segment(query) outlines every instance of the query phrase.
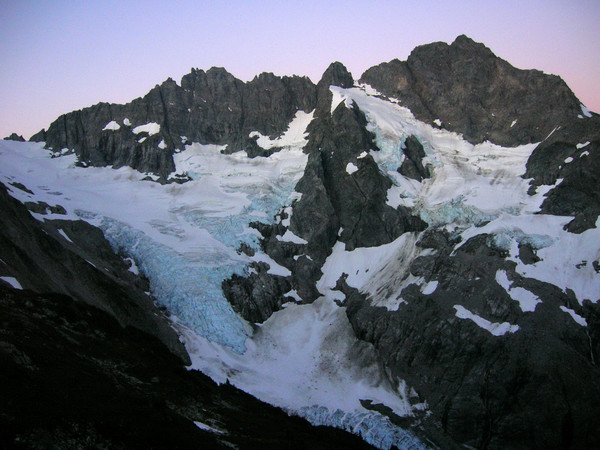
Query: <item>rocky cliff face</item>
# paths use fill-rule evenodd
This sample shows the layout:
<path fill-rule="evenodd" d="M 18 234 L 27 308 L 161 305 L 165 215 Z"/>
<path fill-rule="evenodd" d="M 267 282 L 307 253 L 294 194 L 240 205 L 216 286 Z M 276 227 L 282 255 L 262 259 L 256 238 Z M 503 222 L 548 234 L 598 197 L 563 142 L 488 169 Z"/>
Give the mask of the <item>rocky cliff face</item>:
<path fill-rule="evenodd" d="M 536 148 L 527 163 L 527 170 L 523 177 L 531 179 L 531 191 L 542 185 L 553 185 L 562 180 L 555 188 L 550 191 L 542 205 L 542 213 L 575 217 L 567 226 L 567 229 L 575 233 L 580 233 L 595 226 L 600 210 L 600 187 L 598 183 L 598 175 L 600 171 L 600 144 L 599 139 L 600 117 L 595 115 L 584 120 L 578 118 L 570 121 L 565 125 L 557 128 L 555 132 Z"/>
<path fill-rule="evenodd" d="M 45 141 L 47 146 L 57 152 L 76 152 L 81 164 L 96 166 L 130 167 L 159 175 L 164 179 L 175 169 L 172 157 L 174 150 L 183 148 L 186 142 L 227 145 L 227 152 L 243 150 L 254 156 L 265 153 L 248 134 L 255 130 L 264 135 L 276 137 L 283 132 L 298 110 L 309 112 L 316 106 L 316 86 L 306 77 L 278 77 L 266 72 L 245 84 L 221 68 L 213 68 L 205 72 L 194 69 L 181 79 L 181 86 L 171 79 L 155 87 L 145 96 L 123 105 L 102 103 L 61 116 L 45 130 L 33 136 L 31 141 Z"/>
<path fill-rule="evenodd" d="M 393 60 L 368 69 L 361 77 L 360 81 L 367 83 L 386 95 L 398 99 L 402 105 L 408 107 L 418 119 L 432 124 L 439 120 L 440 127 L 463 134 L 466 139 L 473 143 L 479 143 L 487 140 L 505 146 L 510 146 L 541 141 L 556 127 L 581 114 L 581 104 L 561 78 L 534 70 L 519 70 L 494 55 L 488 48 L 463 35 L 459 37 L 450 45 L 441 42 L 420 46 L 414 49 L 406 61 Z"/>
<path fill-rule="evenodd" d="M 358 337 L 374 344 L 391 372 L 408 381 L 426 399 L 436 417 L 435 422 L 456 441 L 478 448 L 562 448 L 593 447 L 599 444 L 593 423 L 600 417 L 600 410 L 596 401 L 600 392 L 597 374 L 599 307 L 588 301 L 581 307 L 571 292 L 567 294 L 550 284 L 520 276 L 502 252 L 491 244 L 491 236 L 481 235 L 468 241 L 452 255 L 453 244 L 446 233 L 436 231 L 425 234 L 416 245 L 435 249 L 435 255 L 414 260 L 410 266 L 410 273 L 439 283 L 433 293 L 425 292 L 413 283 L 400 293 L 406 303 L 395 312 L 376 306 L 357 291 L 346 287 L 347 314 Z M 513 282 L 512 289 L 526 289 L 542 299 L 534 314 L 524 314 L 496 281 L 495 276 L 499 270 L 505 271 Z M 457 318 L 456 304 L 495 322 L 518 323 L 518 332 L 496 337 L 470 321 Z M 587 322 L 587 330 L 566 317 L 562 308 L 574 308 Z"/>

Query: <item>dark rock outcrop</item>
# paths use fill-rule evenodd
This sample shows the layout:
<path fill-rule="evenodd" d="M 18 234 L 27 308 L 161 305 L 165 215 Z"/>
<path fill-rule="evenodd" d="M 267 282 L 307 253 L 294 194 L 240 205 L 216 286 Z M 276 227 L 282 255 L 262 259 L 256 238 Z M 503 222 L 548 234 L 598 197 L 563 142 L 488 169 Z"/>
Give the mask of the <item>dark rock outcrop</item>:
<path fill-rule="evenodd" d="M 347 288 L 347 314 L 358 337 L 374 344 L 390 373 L 407 381 L 427 402 L 433 413 L 429 419 L 457 442 L 475 448 L 594 448 L 600 444 L 600 434 L 593 424 L 600 420 L 600 372 L 595 363 L 598 357 L 600 324 L 597 320 L 600 308 L 588 302 L 582 307 L 572 298 L 554 286 L 534 280 L 519 277 L 485 235 L 474 237 L 451 256 L 452 247 L 443 232 L 427 232 L 420 245 L 434 245 L 438 253 L 413 261 L 411 274 L 440 282 L 433 294 L 425 295 L 413 284 L 402 291 L 403 302 L 396 312 L 373 306 L 357 290 Z M 505 269 L 517 286 L 525 287 L 543 299 L 534 313 L 522 313 L 517 305 L 495 281 L 494 277 L 498 269 Z M 470 320 L 456 317 L 456 303 L 495 323 L 508 322 L 520 326 L 518 333 L 494 336 Z M 566 316 L 559 306 L 574 308 L 588 321 L 589 332 Z"/>
<path fill-rule="evenodd" d="M 266 263 L 254 263 L 251 267 L 255 270 L 248 278 L 235 275 L 223 282 L 223 291 L 225 296 L 232 305 L 235 311 L 252 323 L 261 323 L 270 317 L 273 313 L 281 308 L 282 304 L 290 300 L 285 298 L 284 294 L 290 291 L 290 285 L 286 278 L 279 276 L 271 275 L 267 273 L 268 267 Z"/>
<path fill-rule="evenodd" d="M 41 130 L 30 137 L 29 141 L 32 142 L 45 142 L 47 137 L 47 134 L 45 129 L 43 129 Z"/>
<path fill-rule="evenodd" d="M 534 193 L 540 185 L 557 185 L 547 194 L 541 209 L 544 214 L 575 216 L 566 229 L 577 234 L 594 227 L 600 212 L 600 116 L 583 119 L 576 118 L 570 121 L 564 126 L 558 129 L 535 149 L 527 163 L 527 170 L 523 177 L 527 179 L 532 177 L 530 193 Z"/>
<path fill-rule="evenodd" d="M 270 73 L 261 74 L 246 84 L 239 80 L 222 68 L 212 68 L 206 71 L 194 69 L 182 78 L 180 87 L 172 78 L 157 86 L 144 96 L 124 105 L 103 103 L 64 115 L 51 124 L 47 131 L 43 130 L 30 139 L 34 141 L 44 140 L 49 148 L 59 152 L 64 148 L 75 151 L 81 163 L 96 166 L 111 165 L 115 167 L 129 166 L 144 172 L 152 172 L 165 178 L 175 170 L 172 155 L 175 149 L 182 149 L 186 142 L 227 145 L 228 152 L 248 149 L 252 157 L 260 154 L 253 139 L 248 136 L 253 130 L 268 136 L 277 136 L 284 132 L 298 110 L 309 112 L 316 107 L 316 86 L 306 77 L 277 77 Z M 155 123 L 156 133 L 140 132 L 134 133 L 135 127 Z"/>
<path fill-rule="evenodd" d="M 405 141 L 403 151 L 405 158 L 398 170 L 398 172 L 407 177 L 420 181 L 431 176 L 430 171 L 428 167 L 424 167 L 422 161 L 425 156 L 425 153 L 422 144 L 413 136 L 409 136 Z"/>
<path fill-rule="evenodd" d="M 561 78 L 554 75 L 548 75 L 536 70 L 519 70 L 494 55 L 488 48 L 463 35 L 458 37 L 451 45 L 441 42 L 419 46 L 413 50 L 406 61 L 393 60 L 368 69 L 361 77 L 360 81 L 371 85 L 383 94 L 400 100 L 401 105 L 408 107 L 418 119 L 432 124 L 439 119 L 443 128 L 463 134 L 466 139 L 473 143 L 479 143 L 487 140 L 505 146 L 510 146 L 541 141 L 556 127 L 568 120 L 582 114 L 580 103 Z"/>
<path fill-rule="evenodd" d="M 13 132 L 10 136 L 4 138 L 4 140 L 10 140 L 20 142 L 25 142 L 25 140 L 22 135 L 18 135 L 18 134 Z"/>

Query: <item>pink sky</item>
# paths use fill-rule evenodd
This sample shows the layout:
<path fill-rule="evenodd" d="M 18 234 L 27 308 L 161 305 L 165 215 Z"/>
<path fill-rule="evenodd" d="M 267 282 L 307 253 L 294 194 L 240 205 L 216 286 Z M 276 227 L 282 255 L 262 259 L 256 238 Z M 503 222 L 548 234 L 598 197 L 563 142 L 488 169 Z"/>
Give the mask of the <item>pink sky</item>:
<path fill-rule="evenodd" d="M 211 1 L 156 2 L 152 1 L 102 2 L 65 1 L 45 2 L 4 0 L 0 5 L 0 138 L 15 131 L 28 138 L 62 114 L 103 101 L 123 103 L 143 95 L 170 76 L 177 81 L 193 67 L 204 69 L 220 65 L 245 82 L 264 70 L 280 75 L 307 75 L 316 83 L 330 62 L 340 60 L 358 78 L 367 67 L 396 58 L 404 60 L 415 46 L 436 41 L 452 42 L 457 35 L 465 34 L 486 45 L 497 55 L 519 68 L 533 68 L 560 75 L 584 104 L 594 111 L 600 111 L 600 2 L 596 0 L 464 1 Z"/>

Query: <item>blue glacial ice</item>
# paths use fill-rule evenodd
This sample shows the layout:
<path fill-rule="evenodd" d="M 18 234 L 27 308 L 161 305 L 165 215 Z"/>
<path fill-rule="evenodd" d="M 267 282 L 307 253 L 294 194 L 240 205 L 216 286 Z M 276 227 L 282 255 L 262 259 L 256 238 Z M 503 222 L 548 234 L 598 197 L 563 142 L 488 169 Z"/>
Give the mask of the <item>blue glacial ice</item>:
<path fill-rule="evenodd" d="M 210 198 L 206 199 L 207 208 L 203 210 L 203 199 L 196 203 L 174 197 L 169 207 L 169 219 L 148 220 L 149 224 L 162 235 L 171 236 L 183 244 L 172 247 L 156 241 L 140 230 L 116 218 L 111 218 L 106 215 L 78 210 L 78 215 L 86 220 L 94 217 L 94 223 L 101 228 L 114 250 L 134 259 L 139 268 L 149 280 L 152 293 L 160 304 L 164 305 L 181 322 L 199 335 L 219 344 L 225 345 L 242 354 L 245 350 L 245 341 L 251 333 L 251 327 L 235 313 L 222 293 L 222 282 L 234 274 L 244 275 L 250 259 L 235 252 L 242 242 L 258 250 L 258 235 L 247 226 L 253 219 L 272 223 L 277 213 L 289 198 L 302 171 L 306 157 L 299 151 L 290 158 L 282 151 L 280 157 L 251 160 L 237 156 L 229 161 L 223 161 L 224 157 L 218 154 L 208 154 L 219 163 L 224 174 L 217 178 L 214 174 L 197 175 L 198 181 L 219 187 L 213 190 L 224 192 L 222 209 L 216 209 Z M 192 238 L 187 246 L 186 228 L 206 230 L 215 241 L 194 249 L 197 244 Z M 272 168 L 286 168 L 285 176 Z M 205 160 L 199 159 L 203 167 L 207 164 Z"/>
<path fill-rule="evenodd" d="M 241 353 L 245 350 L 245 341 L 248 336 L 248 327 L 233 310 L 222 294 L 221 285 L 222 281 L 234 273 L 242 273 L 244 264 L 218 257 L 213 261 L 207 261 L 214 255 L 208 254 L 201 265 L 195 265 L 174 250 L 147 237 L 144 233 L 116 220 L 103 217 L 99 226 L 114 249 L 133 258 L 138 266 L 149 280 L 152 293 L 156 299 L 181 321 L 200 335 L 210 340 L 230 347 L 235 351 Z"/>
<path fill-rule="evenodd" d="M 395 425 L 386 417 L 379 413 L 365 410 L 347 413 L 339 409 L 333 412 L 322 406 L 303 407 L 292 412 L 299 415 L 315 425 L 336 427 L 359 435 L 368 443 L 380 449 L 388 450 L 394 446 L 399 449 L 414 450 L 421 450 L 427 448 L 414 434 Z"/>

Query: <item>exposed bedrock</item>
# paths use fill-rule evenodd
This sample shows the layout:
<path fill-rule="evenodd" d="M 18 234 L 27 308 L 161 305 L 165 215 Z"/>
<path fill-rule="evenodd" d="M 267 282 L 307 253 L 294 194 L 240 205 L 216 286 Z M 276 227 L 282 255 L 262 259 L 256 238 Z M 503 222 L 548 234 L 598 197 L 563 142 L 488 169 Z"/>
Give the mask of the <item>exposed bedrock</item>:
<path fill-rule="evenodd" d="M 47 146 L 58 152 L 65 148 L 76 153 L 81 163 L 96 166 L 111 165 L 115 167 L 128 166 L 143 172 L 152 172 L 165 178 L 174 171 L 173 152 L 182 148 L 186 142 L 226 145 L 229 152 L 248 149 L 251 157 L 264 153 L 248 135 L 254 130 L 268 136 L 277 136 L 284 132 L 298 110 L 309 112 L 316 106 L 316 86 L 306 77 L 279 77 L 264 72 L 245 84 L 222 68 L 212 68 L 207 71 L 194 69 L 182 78 L 180 86 L 170 78 L 144 96 L 126 104 L 114 104 L 102 103 L 63 115 L 44 130 L 32 137 L 32 141 L 45 141 Z M 140 132 L 136 127 L 154 123 L 154 130 Z"/>
<path fill-rule="evenodd" d="M 478 43 L 463 35 L 458 37 L 451 45 L 441 42 L 418 46 L 413 50 L 406 61 L 393 60 L 370 68 L 361 77 L 360 81 L 371 85 L 383 94 L 400 100 L 400 104 L 409 108 L 417 118 L 431 124 L 438 120 L 443 128 L 463 134 L 466 139 L 473 143 L 479 143 L 487 140 L 505 146 L 510 146 L 541 141 L 557 126 L 583 113 L 579 101 L 560 77 L 546 74 L 537 70 L 520 70 L 494 55 L 485 45 Z"/>
<path fill-rule="evenodd" d="M 600 308 L 587 300 L 581 307 L 574 296 L 546 283 L 520 277 L 486 235 L 480 235 L 468 241 L 451 255 L 452 246 L 443 232 L 427 232 L 418 245 L 433 246 L 437 253 L 415 260 L 411 265 L 411 274 L 439 282 L 433 294 L 425 295 L 414 283 L 402 291 L 402 302 L 396 311 L 370 306 L 370 301 L 354 289 L 345 287 L 347 314 L 358 337 L 374 344 L 391 374 L 407 381 L 427 402 L 433 413 L 430 426 L 439 427 L 458 443 L 478 448 L 591 448 L 600 445 L 600 436 L 594 424 L 600 419 L 600 373 L 597 364 L 600 347 Z M 505 270 L 515 287 L 527 289 L 541 299 L 534 312 L 522 312 L 519 306 L 495 280 L 497 270 Z M 471 320 L 457 317 L 456 304 L 492 322 L 518 325 L 519 331 L 496 336 Z M 582 327 L 566 315 L 561 306 L 574 309 L 588 322 L 588 327 Z"/>

